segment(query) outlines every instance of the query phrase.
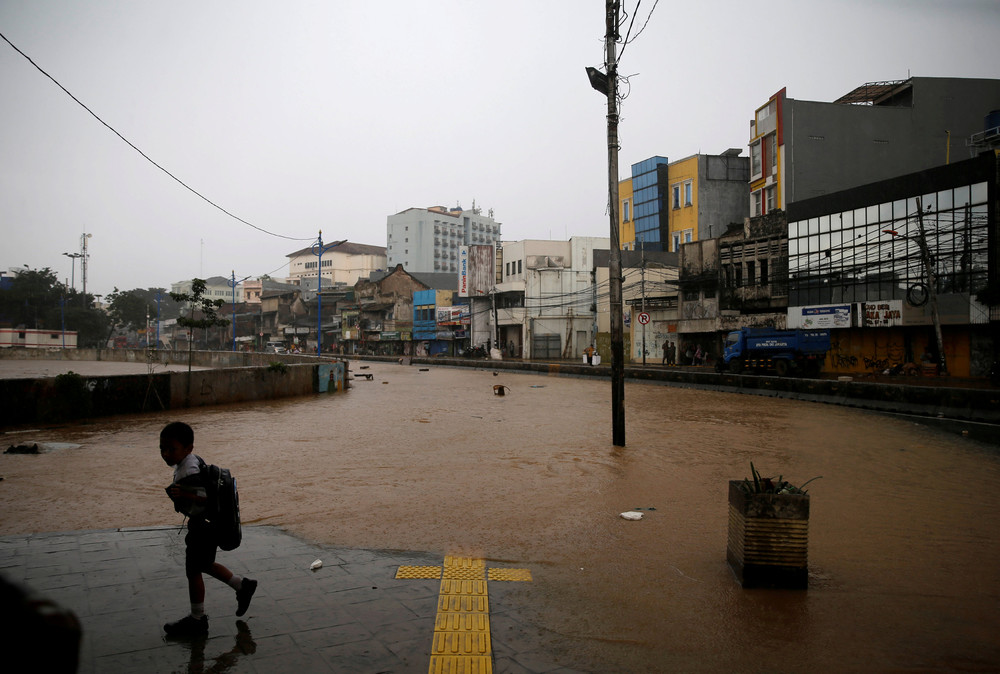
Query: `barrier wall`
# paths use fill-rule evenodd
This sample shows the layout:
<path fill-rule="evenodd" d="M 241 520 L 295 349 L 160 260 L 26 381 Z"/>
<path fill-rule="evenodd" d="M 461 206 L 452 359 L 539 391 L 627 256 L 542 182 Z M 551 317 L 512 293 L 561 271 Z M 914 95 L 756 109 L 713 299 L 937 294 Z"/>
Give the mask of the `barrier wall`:
<path fill-rule="evenodd" d="M 89 376 L 70 374 L 38 379 L 0 379 L 0 428 L 36 423 L 52 423 L 74 419 L 283 398 L 344 390 L 346 380 L 346 367 L 344 362 L 317 362 L 314 358 L 312 363 L 279 363 L 262 367 L 231 367 L 185 372 L 165 372 L 135 375 Z"/>

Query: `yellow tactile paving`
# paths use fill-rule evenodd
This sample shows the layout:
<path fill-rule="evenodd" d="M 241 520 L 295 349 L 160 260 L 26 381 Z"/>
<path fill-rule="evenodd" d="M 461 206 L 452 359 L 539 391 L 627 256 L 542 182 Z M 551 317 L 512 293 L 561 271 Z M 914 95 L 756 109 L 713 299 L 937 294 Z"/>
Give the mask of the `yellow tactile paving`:
<path fill-rule="evenodd" d="M 442 578 L 440 591 L 442 594 L 473 595 L 487 595 L 487 582 L 485 579 L 479 580 L 463 580 Z"/>
<path fill-rule="evenodd" d="M 443 565 L 447 567 L 477 568 L 481 569 L 485 569 L 485 560 L 477 558 L 459 557 L 458 556 L 446 555 Z"/>
<path fill-rule="evenodd" d="M 429 674 L 492 674 L 492 656 L 431 656 Z"/>
<path fill-rule="evenodd" d="M 441 567 L 435 566 L 399 566 L 395 578 L 398 579 L 441 579 L 442 571 Z"/>
<path fill-rule="evenodd" d="M 438 612 L 475 613 L 488 613 L 489 607 L 488 597 L 484 595 L 480 596 L 456 595 L 439 595 Z"/>
<path fill-rule="evenodd" d="M 429 674 L 492 674 L 492 648 L 489 615 L 488 580 L 503 581 L 532 581 L 530 571 L 526 569 L 487 569 L 483 559 L 447 555 L 442 566 L 400 566 L 397 570 L 396 579 L 441 579 L 429 669 Z"/>
<path fill-rule="evenodd" d="M 485 580 L 487 570 L 481 567 L 444 566 L 441 577 L 447 579 L 474 580 Z"/>
<path fill-rule="evenodd" d="M 489 631 L 489 616 L 485 613 L 473 613 L 441 612 L 437 614 L 435 621 L 435 632 L 444 632 L 483 631 Z"/>
<path fill-rule="evenodd" d="M 478 655 L 482 656 L 491 655 L 490 634 L 487 627 L 486 631 L 458 632 L 434 632 L 431 655 Z"/>

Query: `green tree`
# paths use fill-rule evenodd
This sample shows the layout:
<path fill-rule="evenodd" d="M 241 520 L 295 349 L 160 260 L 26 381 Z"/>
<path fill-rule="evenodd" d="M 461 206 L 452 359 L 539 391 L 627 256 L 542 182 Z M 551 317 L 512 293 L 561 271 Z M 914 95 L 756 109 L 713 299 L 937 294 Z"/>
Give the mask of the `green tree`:
<path fill-rule="evenodd" d="M 106 318 L 103 312 L 92 307 L 92 297 L 89 293 L 85 296 L 62 284 L 50 268 L 35 270 L 26 268 L 14 276 L 8 289 L 0 292 L 0 323 L 30 329 L 63 330 L 78 332 L 78 346 L 98 346 L 102 341 L 106 327 Z"/>
<path fill-rule="evenodd" d="M 206 330 L 214 326 L 227 326 L 231 321 L 218 317 L 218 310 L 226 303 L 221 299 L 211 299 L 203 297 L 207 285 L 205 280 L 194 278 L 192 282 L 190 293 L 168 293 L 175 302 L 189 304 L 189 311 L 187 316 L 180 316 L 177 320 L 178 324 L 191 330 L 198 328 Z M 190 376 L 193 354 L 193 339 L 189 337 L 189 365 L 188 372 Z M 200 318 L 195 317 L 200 314 Z"/>
<path fill-rule="evenodd" d="M 7 323 L 12 327 L 21 327 L 31 329 L 60 329 L 60 323 L 58 311 L 52 324 L 51 310 L 60 308 L 60 300 L 65 296 L 65 289 L 51 269 L 47 267 L 41 270 L 24 269 L 14 276 L 9 289 L 0 293 L 0 319 Z"/>

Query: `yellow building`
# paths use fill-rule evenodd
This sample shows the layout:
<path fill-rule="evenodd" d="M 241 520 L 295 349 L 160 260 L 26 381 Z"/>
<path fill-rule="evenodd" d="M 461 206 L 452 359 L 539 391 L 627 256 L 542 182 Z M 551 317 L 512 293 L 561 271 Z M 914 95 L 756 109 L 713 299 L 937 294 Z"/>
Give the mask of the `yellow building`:
<path fill-rule="evenodd" d="M 633 203 L 633 198 L 632 179 L 628 178 L 620 181 L 618 187 L 620 205 L 618 214 L 619 228 L 619 238 L 622 250 L 634 250 L 635 234 L 634 220 L 632 211 Z"/>
<path fill-rule="evenodd" d="M 682 244 L 720 236 L 731 223 L 741 223 L 748 212 L 747 200 L 749 173 L 749 158 L 739 156 L 741 150 L 731 149 L 720 155 L 694 155 L 672 163 L 665 157 L 655 156 L 632 165 L 632 177 L 619 182 L 620 204 L 619 220 L 622 249 L 633 250 L 641 247 L 653 251 L 677 252 Z"/>

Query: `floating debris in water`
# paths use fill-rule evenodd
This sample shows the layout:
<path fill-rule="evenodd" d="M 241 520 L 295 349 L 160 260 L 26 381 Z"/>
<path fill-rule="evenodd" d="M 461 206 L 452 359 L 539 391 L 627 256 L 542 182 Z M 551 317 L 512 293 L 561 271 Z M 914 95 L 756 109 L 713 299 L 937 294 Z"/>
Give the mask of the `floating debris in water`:
<path fill-rule="evenodd" d="M 38 444 L 36 443 L 32 445 L 11 445 L 8 449 L 3 452 L 6 454 L 39 454 L 40 450 Z"/>

